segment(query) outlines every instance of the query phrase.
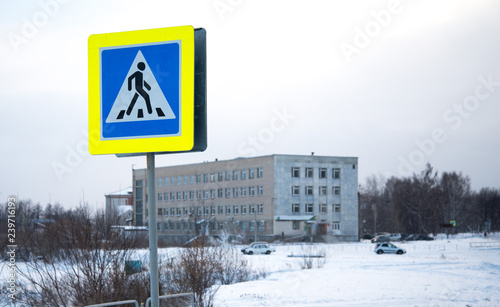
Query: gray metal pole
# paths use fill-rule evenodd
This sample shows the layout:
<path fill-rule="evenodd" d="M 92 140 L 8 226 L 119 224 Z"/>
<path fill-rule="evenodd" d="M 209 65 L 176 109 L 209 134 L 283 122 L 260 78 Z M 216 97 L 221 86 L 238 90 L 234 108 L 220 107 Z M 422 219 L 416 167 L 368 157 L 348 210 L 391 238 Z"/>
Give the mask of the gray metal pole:
<path fill-rule="evenodd" d="M 254 207 L 255 222 L 254 227 L 254 242 L 257 242 L 257 209 L 258 208 Z"/>
<path fill-rule="evenodd" d="M 154 153 L 147 153 L 147 175 L 148 197 L 148 216 L 149 240 L 150 258 L 149 256 L 150 264 L 150 273 L 151 295 L 152 307 L 159 307 L 159 296 L 158 273 L 157 241 L 156 209 L 155 174 L 155 157 Z"/>

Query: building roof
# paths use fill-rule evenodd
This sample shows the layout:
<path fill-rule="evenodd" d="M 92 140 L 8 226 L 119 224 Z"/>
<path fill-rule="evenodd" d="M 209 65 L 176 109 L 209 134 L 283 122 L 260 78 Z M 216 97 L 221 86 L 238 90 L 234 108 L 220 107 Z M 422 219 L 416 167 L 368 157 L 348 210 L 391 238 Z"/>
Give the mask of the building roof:
<path fill-rule="evenodd" d="M 128 196 L 132 195 L 133 189 L 132 191 L 132 187 L 128 187 L 114 192 L 112 192 L 106 195 L 107 196 Z"/>
<path fill-rule="evenodd" d="M 311 154 L 313 155 L 307 155 L 285 154 L 271 154 L 269 155 L 256 156 L 246 157 L 238 157 L 231 159 L 219 160 L 218 158 L 214 159 L 216 160 L 181 164 L 165 166 L 156 166 L 156 168 L 160 168 L 179 167 L 191 165 L 200 165 L 208 163 L 227 162 L 239 160 L 247 160 L 267 158 L 278 157 L 292 157 L 305 158 L 309 157 L 321 159 L 322 158 L 330 158 L 351 159 L 355 159 L 357 163 L 358 157 L 352 156 L 335 156 L 317 155 Z M 144 172 L 147 170 L 144 168 L 140 169 L 133 169 L 133 172 Z"/>

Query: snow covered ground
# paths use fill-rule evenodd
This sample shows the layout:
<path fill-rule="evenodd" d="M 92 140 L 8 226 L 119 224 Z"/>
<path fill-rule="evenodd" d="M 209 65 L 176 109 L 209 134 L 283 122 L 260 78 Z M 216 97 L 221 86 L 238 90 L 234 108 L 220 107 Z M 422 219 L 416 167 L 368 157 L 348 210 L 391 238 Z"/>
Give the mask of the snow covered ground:
<path fill-rule="evenodd" d="M 500 234 L 495 234 L 487 238 L 477 235 L 461 235 L 447 239 L 443 236 L 434 241 L 419 242 L 395 243 L 408 251 L 403 255 L 378 255 L 373 252 L 374 244 L 367 242 L 346 244 L 316 245 L 317 251 L 325 251 L 327 256 L 323 268 L 316 268 L 305 270 L 300 269 L 301 258 L 289 258 L 290 254 L 298 255 L 304 253 L 302 245 L 275 245 L 277 251 L 271 255 L 245 255 L 255 269 L 263 269 L 269 272 L 265 279 L 220 287 L 216 295 L 215 306 L 365 306 L 500 306 L 500 247 L 485 249 L 470 249 L 470 242 L 491 242 L 500 243 Z"/>
<path fill-rule="evenodd" d="M 215 298 L 215 307 L 288 306 L 463 306 L 475 307 L 482 306 L 500 306 L 500 234 L 494 234 L 487 237 L 471 234 L 464 234 L 448 238 L 441 236 L 434 241 L 422 242 L 395 243 L 408 251 L 403 255 L 384 254 L 379 256 L 373 252 L 375 245 L 367 241 L 356 243 L 334 244 L 295 245 L 273 245 L 277 252 L 270 255 L 243 255 L 257 272 L 267 272 L 267 277 L 258 280 L 220 287 Z M 317 261 L 327 260 L 321 268 L 315 261 L 312 269 L 300 269 L 304 259 L 296 257 L 287 257 L 292 254 L 296 256 L 303 254 L 326 254 L 325 258 L 314 258 Z M 470 247 L 473 242 L 494 243 L 496 247 L 479 249 Z M 176 248 L 159 249 L 159 254 L 172 256 L 178 252 Z M 2 266 L 1 274 L 3 281 L 7 279 L 7 270 Z M 147 259 L 147 250 L 139 250 L 138 254 Z M 24 263 L 18 263 L 20 270 L 25 269 Z"/>

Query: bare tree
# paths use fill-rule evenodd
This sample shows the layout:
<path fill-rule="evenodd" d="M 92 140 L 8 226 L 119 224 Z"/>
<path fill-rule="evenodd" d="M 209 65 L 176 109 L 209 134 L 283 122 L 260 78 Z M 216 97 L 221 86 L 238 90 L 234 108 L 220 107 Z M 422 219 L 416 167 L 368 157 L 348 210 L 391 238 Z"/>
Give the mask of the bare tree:
<path fill-rule="evenodd" d="M 442 197 L 443 223 L 448 223 L 452 220 L 456 220 L 458 227 L 465 231 L 465 222 L 467 219 L 467 209 L 466 211 L 467 204 L 471 202 L 471 190 L 469 177 L 464 176 L 460 173 L 452 172 L 446 172 L 442 174 L 439 185 Z"/>

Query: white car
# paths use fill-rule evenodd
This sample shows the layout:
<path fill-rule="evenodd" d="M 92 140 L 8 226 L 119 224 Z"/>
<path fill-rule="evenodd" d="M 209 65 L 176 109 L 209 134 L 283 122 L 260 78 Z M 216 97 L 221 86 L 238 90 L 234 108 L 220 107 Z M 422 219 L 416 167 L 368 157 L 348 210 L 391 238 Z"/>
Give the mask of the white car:
<path fill-rule="evenodd" d="M 376 244 L 374 251 L 374 252 L 378 254 L 389 253 L 394 253 L 400 255 L 406 253 L 406 250 L 398 247 L 397 246 L 393 244 L 388 242 L 389 243 L 382 243 Z"/>
<path fill-rule="evenodd" d="M 271 252 L 276 252 L 276 249 L 272 247 L 271 248 L 267 242 L 254 242 L 240 251 L 244 254 L 252 255 L 253 254 L 271 254 Z"/>

